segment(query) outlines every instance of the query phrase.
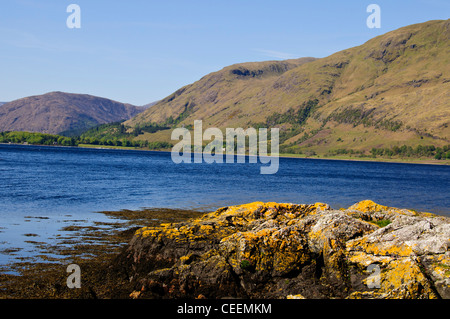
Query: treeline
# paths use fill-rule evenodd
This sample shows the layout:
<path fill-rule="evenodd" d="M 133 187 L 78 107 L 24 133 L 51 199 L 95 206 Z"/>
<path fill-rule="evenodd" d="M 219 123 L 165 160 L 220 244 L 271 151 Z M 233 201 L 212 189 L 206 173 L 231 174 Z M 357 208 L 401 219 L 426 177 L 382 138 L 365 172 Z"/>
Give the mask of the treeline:
<path fill-rule="evenodd" d="M 117 139 L 117 140 L 131 136 L 131 134 L 127 133 L 127 128 L 120 122 L 113 122 L 115 123 L 101 124 L 88 130 L 81 134 L 78 138 L 82 140 L 87 138 L 100 140 L 103 139 L 110 140 Z"/>
<path fill-rule="evenodd" d="M 364 157 L 365 153 L 364 151 L 360 151 L 351 149 L 340 148 L 329 152 L 330 155 L 358 155 L 362 157 Z"/>
<path fill-rule="evenodd" d="M 146 140 L 142 140 L 134 141 L 127 138 L 130 134 L 123 134 L 124 138 L 116 138 L 118 137 L 108 138 L 104 137 L 100 138 L 81 135 L 83 136 L 77 138 L 41 133 L 37 133 L 14 131 L 0 132 L 0 143 L 6 143 L 44 145 L 77 146 L 81 144 L 127 147 L 132 147 L 152 150 L 171 149 L 173 144 L 166 142 L 150 142 Z M 422 157 L 433 158 L 440 160 L 450 159 L 450 145 L 439 147 L 432 145 L 419 145 L 415 147 L 403 145 L 401 146 L 395 146 L 388 148 L 372 148 L 369 153 L 348 149 L 342 148 L 335 150 L 330 150 L 327 154 L 332 156 L 339 155 L 346 155 L 364 157 L 407 157 L 418 158 Z M 289 146 L 280 145 L 280 153 L 302 154 L 304 152 L 300 149 L 295 149 Z M 120 131 L 121 124 L 117 123 L 117 127 Z M 152 129 L 150 126 L 145 129 Z M 152 127 L 156 129 L 162 127 Z M 248 145 L 248 140 L 245 144 Z"/>
<path fill-rule="evenodd" d="M 146 132 L 150 133 L 154 133 L 161 130 L 166 130 L 171 128 L 169 127 L 151 123 L 144 125 L 137 125 L 133 128 L 127 127 L 121 122 L 113 122 L 115 123 L 102 124 L 92 128 L 80 135 L 80 139 L 85 139 L 87 138 L 100 140 L 104 139 L 112 141 L 115 140 L 120 140 L 125 138 L 129 138 L 136 137 Z"/>
<path fill-rule="evenodd" d="M 74 138 L 57 135 L 48 134 L 42 133 L 37 133 L 14 131 L 6 131 L 4 132 L 0 132 L 0 143 L 11 143 L 22 144 L 24 143 L 40 145 L 50 145 L 73 146 L 78 146 L 78 141 Z"/>
<path fill-rule="evenodd" d="M 407 157 L 433 157 L 438 160 L 450 159 L 450 144 L 443 147 L 436 147 L 433 145 L 429 145 L 425 146 L 419 145 L 414 148 L 410 146 L 402 145 L 404 146 L 396 146 L 389 148 L 372 148 L 371 153 L 373 157 L 380 156 L 390 157 L 394 156 Z"/>
<path fill-rule="evenodd" d="M 382 119 L 376 120 L 373 113 L 376 108 L 366 109 L 359 107 L 361 108 L 347 108 L 338 113 L 339 112 L 334 112 L 324 121 L 327 122 L 333 120 L 339 123 L 351 124 L 355 127 L 362 124 L 366 127 L 371 126 L 378 128 L 389 130 L 395 132 L 401 128 L 402 128 L 403 124 L 401 121 L 397 121 L 388 119 Z"/>
<path fill-rule="evenodd" d="M 0 143 L 5 143 L 24 144 L 24 143 L 36 145 L 44 145 L 77 146 L 80 144 L 100 145 L 111 146 L 118 146 L 142 148 L 147 148 L 151 150 L 164 149 L 168 149 L 173 147 L 172 143 L 162 142 L 136 141 L 132 141 L 125 138 L 121 139 L 114 138 L 110 139 L 104 138 L 98 139 L 94 137 L 80 137 L 76 138 L 50 134 L 26 132 L 14 131 L 6 131 L 4 132 L 0 132 Z"/>
<path fill-rule="evenodd" d="M 319 101 L 316 99 L 314 100 L 309 100 L 305 102 L 296 110 L 291 108 L 284 113 L 278 113 L 276 112 L 266 118 L 266 127 L 274 127 L 277 125 L 287 123 L 294 125 L 303 125 L 311 114 L 314 109 L 318 104 Z"/>
<path fill-rule="evenodd" d="M 147 148 L 152 150 L 159 149 L 168 149 L 173 147 L 173 144 L 165 142 L 150 142 L 145 140 L 133 141 L 126 139 L 119 139 L 115 138 L 111 139 L 101 138 L 101 139 L 86 137 L 79 139 L 79 144 L 101 145 L 110 146 L 136 147 L 139 148 Z"/>
<path fill-rule="evenodd" d="M 133 128 L 127 127 L 121 122 L 113 122 L 115 123 L 102 124 L 91 129 L 85 132 L 78 138 L 79 144 L 101 145 L 110 146 L 146 148 L 152 150 L 173 148 L 172 144 L 165 142 L 151 142 L 144 140 L 133 140 L 133 138 L 145 133 L 145 132 L 152 133 L 162 130 L 169 129 L 169 127 L 156 125 L 158 124 L 137 125 Z"/>
<path fill-rule="evenodd" d="M 148 124 L 143 126 L 137 125 L 135 126 L 131 134 L 135 136 L 137 136 L 144 133 L 144 132 L 153 133 L 154 133 L 161 130 L 167 130 L 171 128 L 167 126 L 161 126 L 157 124 Z"/>
<path fill-rule="evenodd" d="M 350 149 L 341 148 L 336 150 L 329 151 L 328 155 L 332 156 L 339 155 L 348 155 L 353 156 L 365 157 L 369 156 L 374 158 L 379 157 L 407 157 L 418 158 L 422 157 L 433 158 L 440 160 L 450 159 L 450 145 L 442 147 L 436 147 L 433 145 L 425 145 L 427 146 L 420 145 L 413 147 L 404 145 L 402 146 L 395 146 L 388 148 L 372 148 L 369 155 L 363 151 L 358 151 Z"/>
<path fill-rule="evenodd" d="M 313 99 L 302 103 L 298 108 L 289 108 L 286 112 L 282 113 L 275 112 L 268 116 L 264 122 L 250 123 L 249 126 L 256 129 L 277 127 L 288 123 L 289 125 L 286 129 L 280 130 L 279 135 L 280 148 L 283 148 L 283 143 L 290 138 L 302 133 L 304 130 L 303 126 L 307 119 L 312 116 L 319 103 L 319 99 Z M 291 148 L 294 144 L 287 146 L 283 149 L 285 153 L 299 153 Z"/>

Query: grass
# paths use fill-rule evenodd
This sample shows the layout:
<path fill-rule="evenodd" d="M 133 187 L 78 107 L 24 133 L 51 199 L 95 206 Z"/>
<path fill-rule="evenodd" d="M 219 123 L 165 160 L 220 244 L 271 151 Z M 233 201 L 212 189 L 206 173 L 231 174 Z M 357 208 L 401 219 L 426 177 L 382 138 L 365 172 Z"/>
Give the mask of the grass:
<path fill-rule="evenodd" d="M 240 264 L 240 267 L 245 270 L 245 269 L 249 269 L 251 267 L 251 263 L 247 260 L 242 260 Z"/>
<path fill-rule="evenodd" d="M 390 224 L 391 223 L 393 223 L 388 219 L 381 219 L 383 220 L 379 220 L 371 222 L 372 223 L 377 225 L 381 228 L 386 226 Z"/>
<path fill-rule="evenodd" d="M 445 273 L 445 275 L 450 277 L 450 266 L 447 265 L 443 263 L 438 263 L 437 266 L 443 268 Z"/>

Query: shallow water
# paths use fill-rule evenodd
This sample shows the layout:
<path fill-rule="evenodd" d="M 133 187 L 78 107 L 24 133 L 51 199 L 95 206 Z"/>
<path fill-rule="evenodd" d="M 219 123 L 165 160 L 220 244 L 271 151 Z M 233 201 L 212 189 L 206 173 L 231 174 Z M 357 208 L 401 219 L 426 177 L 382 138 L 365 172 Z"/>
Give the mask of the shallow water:
<path fill-rule="evenodd" d="M 370 199 L 380 204 L 402 208 L 407 208 L 450 216 L 450 166 L 389 163 L 280 158 L 279 171 L 273 175 L 260 175 L 261 164 L 244 163 L 240 164 L 173 164 L 169 152 L 155 152 L 12 145 L 0 145 L 0 265 L 24 257 L 31 257 L 37 254 L 35 245 L 26 241 L 31 241 L 58 244 L 62 228 L 69 225 L 88 225 L 97 222 L 112 222 L 108 217 L 93 212 L 100 211 L 157 207 L 211 210 L 224 206 L 260 201 L 303 203 L 326 202 L 334 208 L 347 207 L 361 200 Z M 7 250 L 15 250 L 14 255 Z"/>

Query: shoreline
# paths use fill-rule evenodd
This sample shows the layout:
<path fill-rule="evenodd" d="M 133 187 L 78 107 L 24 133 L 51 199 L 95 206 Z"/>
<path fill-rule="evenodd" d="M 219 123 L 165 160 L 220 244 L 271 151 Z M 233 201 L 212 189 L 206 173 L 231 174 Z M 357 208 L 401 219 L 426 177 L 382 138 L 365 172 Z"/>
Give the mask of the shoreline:
<path fill-rule="evenodd" d="M 347 156 L 322 157 L 316 156 L 306 156 L 299 154 L 280 153 L 278 156 L 281 158 L 296 158 L 307 159 L 330 160 L 352 161 L 369 162 L 398 163 L 409 164 L 417 164 L 440 165 L 444 165 L 442 166 L 450 165 L 450 160 L 437 160 L 430 158 L 423 159 L 419 158 L 405 159 L 397 159 L 362 157 L 363 158 L 358 157 L 358 158 Z M 98 149 L 108 149 L 129 150 L 144 151 L 163 152 L 170 153 L 170 150 L 152 150 L 139 148 L 129 147 L 105 146 L 99 146 L 93 145 L 88 147 L 87 144 L 81 144 L 84 146 L 78 146 L 76 147 L 91 149 L 91 148 Z M 197 152 L 192 152 L 190 153 L 194 154 Z M 246 156 L 250 156 L 247 153 Z"/>
<path fill-rule="evenodd" d="M 341 157 L 337 156 L 333 157 L 306 156 L 300 154 L 296 154 L 282 153 L 278 155 L 281 158 L 295 158 L 306 159 L 329 160 L 351 161 L 370 162 L 395 163 L 408 164 L 416 164 L 439 165 L 445 166 L 450 164 L 450 160 L 437 160 L 429 158 L 423 159 L 418 158 L 408 159 L 398 159 L 376 158 L 365 157 L 361 158 L 349 157 Z M 87 144 L 83 144 L 83 146 L 77 146 L 75 147 L 90 149 L 110 149 L 125 150 L 140 151 L 163 152 L 170 153 L 170 150 L 154 150 L 138 148 L 131 147 L 109 146 L 96 146 L 98 145 L 87 146 Z M 190 153 L 195 154 L 195 151 Z M 250 156 L 247 153 L 246 156 Z"/>
<path fill-rule="evenodd" d="M 79 226 L 75 223 L 62 227 L 59 232 L 66 233 L 61 239 L 64 244 L 70 243 L 70 247 L 62 247 L 41 242 L 36 242 L 35 256 L 53 255 L 37 262 L 31 258 L 26 258 L 0 266 L 0 299 L 128 299 L 133 287 L 129 281 L 124 278 L 123 269 L 116 265 L 116 261 L 132 238 L 136 230 L 148 226 L 157 226 L 163 223 L 174 223 L 186 221 L 204 215 L 205 212 L 186 209 L 146 208 L 138 210 L 96 211 L 91 213 L 104 215 L 112 220 L 109 222 L 95 223 L 91 225 Z M 70 264 L 75 264 L 79 266 L 82 272 L 82 282 L 81 289 L 68 289 L 65 284 L 68 277 L 67 266 Z"/>
<path fill-rule="evenodd" d="M 446 166 L 450 165 L 450 160 L 437 160 L 430 158 L 412 158 L 408 159 L 398 158 L 379 158 L 363 157 L 337 156 L 331 157 L 309 156 L 298 154 L 282 153 L 278 155 L 281 158 L 306 159 L 319 160 L 351 161 L 360 162 L 392 163 L 407 164 L 434 165 Z M 81 144 L 84 146 L 73 146 L 51 145 L 22 144 L 14 143 L 0 143 L 0 145 L 34 146 L 56 147 L 65 148 L 75 148 L 90 149 L 111 150 L 138 151 L 157 152 L 170 153 L 170 150 L 154 150 L 130 147 L 102 145 L 95 145 Z M 193 154 L 196 152 L 190 152 Z"/>
<path fill-rule="evenodd" d="M 148 208 L 138 210 L 100 211 L 96 212 L 120 221 L 120 223 L 103 223 L 92 226 L 80 227 L 68 225 L 62 230 L 71 232 L 71 236 L 64 238 L 71 241 L 71 246 L 63 250 L 59 250 L 57 246 L 43 246 L 37 254 L 52 252 L 59 256 L 39 263 L 25 261 L 8 264 L 9 269 L 13 269 L 19 274 L 15 275 L 0 272 L 0 299 L 126 299 L 133 298 L 136 293 L 136 283 L 129 282 L 127 264 L 122 263 L 125 250 L 138 229 L 176 224 L 178 222 L 188 222 L 208 215 L 208 212 L 185 209 Z M 81 289 L 68 289 L 65 283 L 69 275 L 66 269 L 69 264 L 77 264 L 82 270 L 82 284 Z M 425 213 L 417 213 L 428 217 L 433 216 L 437 218 L 448 218 L 440 215 Z M 247 206 L 254 205 L 251 203 L 242 205 Z"/>
<path fill-rule="evenodd" d="M 375 158 L 365 157 L 361 158 L 349 157 L 308 157 L 297 154 L 283 154 L 279 157 L 288 158 L 301 158 L 308 159 L 327 160 L 350 161 L 367 162 L 388 163 L 411 164 L 415 164 L 438 165 L 445 166 L 450 165 L 450 160 L 441 160 L 443 161 L 428 158 L 426 159 L 415 158 L 413 159 L 399 159 Z"/>

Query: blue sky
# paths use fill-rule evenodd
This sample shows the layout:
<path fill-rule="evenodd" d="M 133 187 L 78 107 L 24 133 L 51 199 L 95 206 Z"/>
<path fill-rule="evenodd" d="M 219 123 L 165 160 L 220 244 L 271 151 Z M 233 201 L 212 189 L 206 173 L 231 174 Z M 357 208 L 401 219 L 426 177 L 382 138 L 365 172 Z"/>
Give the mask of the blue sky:
<path fill-rule="evenodd" d="M 255 61 L 276 60 L 309 56 L 324 57 L 341 50 L 362 44 L 371 38 L 406 25 L 438 19 L 449 19 L 450 0 L 398 0 L 394 1 L 362 0 L 341 1 L 331 0 L 301 1 L 285 0 L 166 0 L 162 1 L 140 0 L 119 1 L 115 0 L 3 0 L 0 5 L 0 101 L 9 101 L 23 97 L 54 91 L 91 94 L 137 105 L 142 105 L 165 97 L 179 88 L 195 81 L 209 73 L 235 63 Z M 381 9 L 381 29 L 369 29 L 365 21 L 370 14 L 366 12 L 367 5 L 377 3 Z M 81 29 L 69 29 L 65 23 L 69 15 L 66 11 L 67 6 L 73 3 L 81 7 Z"/>

